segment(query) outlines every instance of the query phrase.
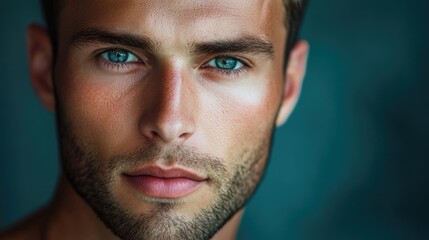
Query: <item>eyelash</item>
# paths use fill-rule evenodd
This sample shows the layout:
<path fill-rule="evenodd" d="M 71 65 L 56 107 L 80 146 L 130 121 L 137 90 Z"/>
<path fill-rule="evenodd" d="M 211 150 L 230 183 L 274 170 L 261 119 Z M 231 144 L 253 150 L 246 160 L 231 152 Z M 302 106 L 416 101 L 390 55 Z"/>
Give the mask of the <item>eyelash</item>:
<path fill-rule="evenodd" d="M 99 51 L 96 55 L 96 59 L 98 59 L 103 65 L 105 67 L 114 71 L 120 72 L 124 72 L 128 71 L 132 68 L 135 67 L 140 64 L 144 64 L 144 63 L 137 55 L 132 52 L 125 49 L 119 48 L 109 48 L 107 49 L 103 49 Z M 134 62 L 116 63 L 107 60 L 102 57 L 102 55 L 110 51 L 120 51 L 127 52 L 130 54 L 132 54 L 137 57 L 139 61 Z"/>
<path fill-rule="evenodd" d="M 102 63 L 105 67 L 113 70 L 116 71 L 120 72 L 129 70 L 130 66 L 130 63 L 115 63 L 109 62 L 103 59 L 101 59 Z"/>
<path fill-rule="evenodd" d="M 209 70 L 207 71 L 212 71 L 218 74 L 224 75 L 229 78 L 237 78 L 241 76 L 243 74 L 248 71 L 249 68 L 251 68 L 249 64 L 243 59 L 239 57 L 228 55 L 219 55 L 214 57 L 213 57 L 208 61 L 202 65 L 203 68 Z M 209 62 L 218 58 L 230 58 L 238 61 L 242 63 L 243 65 L 241 68 L 228 70 L 213 67 L 208 65 Z"/>

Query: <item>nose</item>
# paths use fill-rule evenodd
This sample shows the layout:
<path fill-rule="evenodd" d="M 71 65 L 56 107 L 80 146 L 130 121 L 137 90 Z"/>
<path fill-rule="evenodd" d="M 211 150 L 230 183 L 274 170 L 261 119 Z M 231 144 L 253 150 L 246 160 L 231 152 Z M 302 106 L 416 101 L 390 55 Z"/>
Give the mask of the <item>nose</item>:
<path fill-rule="evenodd" d="M 195 130 L 195 117 L 198 107 L 195 100 L 195 96 L 192 85 L 192 81 L 187 78 L 185 73 L 178 67 L 167 65 L 152 73 L 147 82 L 142 100 L 144 108 L 140 120 L 140 130 L 142 134 L 146 139 L 155 144 L 181 144 L 186 140 L 192 136 Z"/>

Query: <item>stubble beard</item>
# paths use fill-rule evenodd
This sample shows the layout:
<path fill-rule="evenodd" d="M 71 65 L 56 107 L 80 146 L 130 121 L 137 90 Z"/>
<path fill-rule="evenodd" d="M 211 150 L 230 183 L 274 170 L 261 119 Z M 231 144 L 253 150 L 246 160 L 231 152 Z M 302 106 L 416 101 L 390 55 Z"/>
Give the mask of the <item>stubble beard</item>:
<path fill-rule="evenodd" d="M 62 114 L 57 114 L 60 143 L 60 149 L 63 169 L 68 180 L 77 192 L 92 208 L 105 225 L 117 236 L 125 240 L 137 240 L 202 239 L 211 239 L 222 227 L 231 218 L 242 208 L 255 192 L 265 172 L 265 167 L 271 151 L 272 139 L 274 132 L 274 125 L 264 133 L 259 145 L 252 149 L 243 149 L 237 156 L 236 163 L 231 172 L 227 171 L 223 160 L 204 154 L 199 153 L 195 149 L 187 147 L 177 147 L 166 152 L 156 146 L 151 145 L 133 152 L 114 156 L 104 164 L 96 157 L 97 153 L 92 149 L 90 145 L 75 135 L 69 123 L 63 118 Z M 178 215 L 173 209 L 177 202 L 154 202 L 155 206 L 147 213 L 138 215 L 125 209 L 113 194 L 111 188 L 114 177 L 112 173 L 118 169 L 127 166 L 134 166 L 160 158 L 170 161 L 174 161 L 183 166 L 204 171 L 211 177 L 216 188 L 216 197 L 209 206 L 201 210 L 191 219 Z"/>

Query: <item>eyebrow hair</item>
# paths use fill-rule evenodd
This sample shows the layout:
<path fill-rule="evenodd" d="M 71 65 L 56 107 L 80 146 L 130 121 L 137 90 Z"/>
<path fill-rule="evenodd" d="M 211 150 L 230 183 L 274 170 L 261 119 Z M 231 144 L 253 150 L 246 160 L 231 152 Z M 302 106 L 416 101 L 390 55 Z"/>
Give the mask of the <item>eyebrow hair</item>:
<path fill-rule="evenodd" d="M 255 36 L 245 36 L 234 39 L 194 43 L 190 44 L 190 53 L 195 55 L 202 54 L 218 54 L 230 52 L 231 53 L 252 53 L 261 54 L 273 59 L 274 54 L 274 48 L 272 44 L 266 40 Z M 147 37 L 134 35 L 125 33 L 116 33 L 101 29 L 90 28 L 78 32 L 73 35 L 70 42 L 73 45 L 77 46 L 84 45 L 88 43 L 104 43 L 132 47 L 142 49 L 151 52 L 155 52 L 159 45 L 160 44 Z"/>
<path fill-rule="evenodd" d="M 157 48 L 157 44 L 149 38 L 142 36 L 137 36 L 129 34 L 123 33 L 116 33 L 104 30 L 98 29 L 85 29 L 85 30 L 78 32 L 72 36 L 70 43 L 76 46 L 83 45 L 89 43 L 104 43 L 132 47 L 141 49 L 154 52 Z"/>
<path fill-rule="evenodd" d="M 251 53 L 262 54 L 272 59 L 274 55 L 274 49 L 273 45 L 269 42 L 261 38 L 253 36 L 244 36 L 236 39 L 230 40 L 226 40 L 216 41 L 204 43 L 196 43 L 192 44 L 191 49 L 192 54 L 213 54 L 230 52 L 243 53 Z"/>

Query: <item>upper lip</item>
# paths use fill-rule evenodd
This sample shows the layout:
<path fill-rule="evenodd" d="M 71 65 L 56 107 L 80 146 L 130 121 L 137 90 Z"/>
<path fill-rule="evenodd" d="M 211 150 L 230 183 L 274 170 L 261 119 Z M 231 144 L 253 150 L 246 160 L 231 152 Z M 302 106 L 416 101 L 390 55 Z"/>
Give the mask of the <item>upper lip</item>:
<path fill-rule="evenodd" d="M 169 168 L 165 169 L 158 166 L 147 166 L 131 172 L 127 173 L 124 174 L 131 177 L 145 176 L 144 175 L 156 177 L 161 178 L 187 178 L 196 181 L 202 181 L 206 180 L 206 178 L 194 172 L 185 169 L 179 168 Z"/>

